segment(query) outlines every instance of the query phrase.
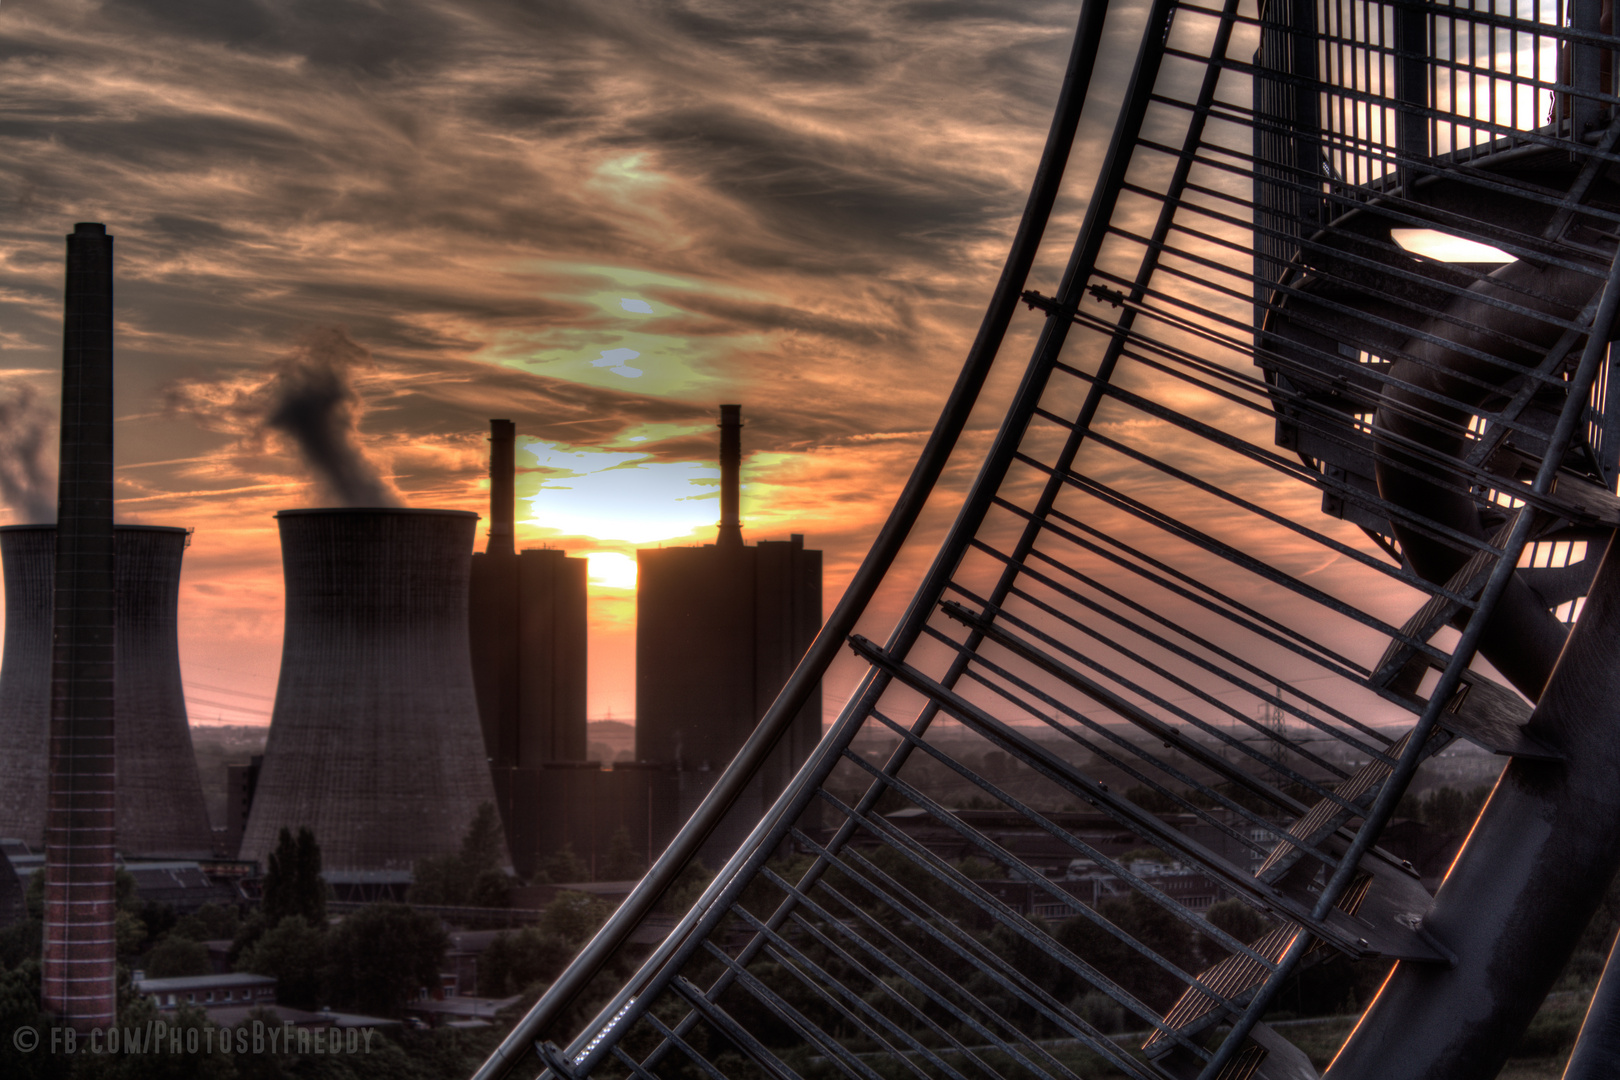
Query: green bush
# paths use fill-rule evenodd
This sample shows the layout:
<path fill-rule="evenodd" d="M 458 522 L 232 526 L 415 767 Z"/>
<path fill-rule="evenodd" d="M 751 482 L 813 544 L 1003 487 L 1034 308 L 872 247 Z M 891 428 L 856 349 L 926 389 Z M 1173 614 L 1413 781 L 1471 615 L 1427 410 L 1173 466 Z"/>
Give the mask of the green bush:
<path fill-rule="evenodd" d="M 171 934 L 158 943 L 147 956 L 144 969 L 147 977 L 156 979 L 206 975 L 213 971 L 207 948 L 199 942 Z"/>

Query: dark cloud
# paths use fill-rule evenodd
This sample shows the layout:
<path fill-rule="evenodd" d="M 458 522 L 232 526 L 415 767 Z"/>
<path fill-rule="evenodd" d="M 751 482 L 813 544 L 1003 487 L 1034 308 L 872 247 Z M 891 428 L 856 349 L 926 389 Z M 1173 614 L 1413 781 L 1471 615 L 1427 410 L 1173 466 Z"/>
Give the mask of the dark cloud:
<path fill-rule="evenodd" d="M 5 366 L 50 371 L 60 350 L 62 236 L 78 220 L 104 220 L 117 237 L 120 512 L 198 527 L 189 580 L 228 586 L 190 608 L 184 645 L 236 672 L 264 664 L 280 627 L 273 511 L 308 497 L 304 469 L 265 418 L 306 433 L 311 459 L 375 485 L 387 475 L 414 504 L 478 508 L 488 417 L 508 416 L 567 460 L 645 458 L 654 474 L 692 476 L 674 463 L 712 462 L 715 404 L 744 402 L 749 454 L 776 454 L 757 490 L 777 492 L 781 531 L 809 531 L 835 567 L 855 562 L 934 416 L 982 312 L 1037 157 L 1078 5 L 1070 0 L 945 0 L 884 5 L 778 0 L 237 0 L 132 0 L 118 4 L 6 5 L 0 31 L 0 291 L 7 303 Z M 286 353 L 301 328 L 342 323 L 348 335 Z M 613 349 L 638 353 L 635 379 L 591 366 Z M 241 645 L 229 662 L 212 652 L 217 639 Z M 591 538 L 545 534 L 550 542 L 591 545 Z"/>
<path fill-rule="evenodd" d="M 259 0 L 234 0 L 227 4 L 190 3 L 185 0 L 130 0 L 117 8 L 145 33 L 177 36 L 225 45 L 238 50 L 301 57 L 317 65 L 347 70 L 380 79 L 438 68 L 454 56 L 450 40 L 455 22 L 434 5 L 398 0 L 385 4 L 358 0 L 296 0 L 272 4 Z"/>
<path fill-rule="evenodd" d="M 68 121 L 54 117 L 0 119 L 0 140 L 49 141 L 71 154 L 93 155 L 98 160 L 117 159 L 142 167 L 183 168 L 194 162 L 249 157 L 300 155 L 306 146 L 295 134 L 278 125 L 235 117 L 210 117 L 187 113 L 157 113 L 136 119 L 107 114 L 91 115 Z"/>
<path fill-rule="evenodd" d="M 941 253 L 981 238 L 983 231 L 1016 205 L 1016 190 L 978 176 L 942 173 L 874 146 L 794 130 L 735 109 L 708 106 L 653 115 L 621 137 L 629 142 L 659 146 L 661 159 L 678 174 L 702 176 L 703 182 L 752 214 L 756 227 L 784 242 L 821 249 L 807 261 L 848 271 L 846 260 L 858 253 L 890 257 Z"/>

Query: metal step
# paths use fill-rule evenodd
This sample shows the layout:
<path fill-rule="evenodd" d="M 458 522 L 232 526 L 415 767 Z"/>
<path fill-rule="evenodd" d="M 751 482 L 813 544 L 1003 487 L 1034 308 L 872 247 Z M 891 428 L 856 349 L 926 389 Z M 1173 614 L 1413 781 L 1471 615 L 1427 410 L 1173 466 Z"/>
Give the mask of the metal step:
<path fill-rule="evenodd" d="M 1269 1025 L 1258 1023 L 1254 1027 L 1244 1045 L 1217 1076 L 1215 1080 L 1319 1080 L 1319 1076 L 1309 1059 L 1302 1051 Z M 1177 1047 L 1174 1051 L 1153 1062 L 1159 1070 L 1174 1080 L 1197 1080 L 1204 1064 L 1183 1048 Z"/>

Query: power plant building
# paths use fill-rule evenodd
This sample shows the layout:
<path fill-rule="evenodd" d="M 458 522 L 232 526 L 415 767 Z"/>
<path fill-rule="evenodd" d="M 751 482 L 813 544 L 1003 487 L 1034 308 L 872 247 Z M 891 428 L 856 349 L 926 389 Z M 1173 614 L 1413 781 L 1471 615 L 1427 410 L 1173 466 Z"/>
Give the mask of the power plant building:
<path fill-rule="evenodd" d="M 587 673 L 586 562 L 554 549 L 515 550 L 515 426 L 511 420 L 491 420 L 490 525 L 486 550 L 472 555 L 469 607 L 469 635 L 475 684 L 487 755 L 494 768 L 537 767 L 555 762 L 581 762 L 587 757 L 586 678 Z"/>
<path fill-rule="evenodd" d="M 496 798 L 517 872 L 531 876 L 543 860 L 566 845 L 589 863 L 608 843 L 597 824 L 611 818 L 601 763 L 587 760 L 587 561 L 554 549 L 515 549 L 515 424 L 509 419 L 491 419 L 490 522 L 486 551 L 472 555 L 468 631 L 483 738 Z"/>
<path fill-rule="evenodd" d="M 281 828 L 310 827 L 321 846 L 324 866 L 332 871 L 409 870 L 419 858 L 455 853 L 480 804 L 496 802 L 483 742 L 468 646 L 469 571 L 477 514 L 451 510 L 353 508 L 292 510 L 279 512 L 286 596 L 283 654 L 272 722 L 240 853 L 242 858 L 264 862 Z"/>
<path fill-rule="evenodd" d="M 638 551 L 636 758 L 672 766 L 679 781 L 681 820 L 689 814 L 742 745 L 774 699 L 821 627 L 822 552 L 805 548 L 803 536 L 744 545 L 740 519 L 740 406 L 721 405 L 721 520 L 715 545 Z M 819 688 L 803 707 L 743 805 L 739 805 L 708 851 L 714 858 L 752 824 L 811 752 L 821 735 L 821 701 Z"/>

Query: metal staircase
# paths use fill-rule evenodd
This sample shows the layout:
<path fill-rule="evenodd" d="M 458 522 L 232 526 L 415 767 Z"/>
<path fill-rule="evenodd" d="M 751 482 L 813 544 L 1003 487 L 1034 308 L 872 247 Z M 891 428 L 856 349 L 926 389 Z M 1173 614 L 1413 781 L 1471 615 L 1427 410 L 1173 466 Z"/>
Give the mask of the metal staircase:
<path fill-rule="evenodd" d="M 1534 772 L 1526 798 L 1594 799 L 1579 778 L 1608 752 L 1564 737 L 1563 706 L 1531 709 L 1591 677 L 1577 617 L 1620 516 L 1615 490 L 1620 432 L 1608 350 L 1620 301 L 1620 163 L 1609 17 L 1599 3 L 1491 0 L 1453 4 L 1328 0 L 1122 5 L 1086 0 L 1045 154 L 981 331 L 897 508 L 808 656 L 714 792 L 637 890 L 477 1076 L 884 1077 L 1315 1077 L 1310 1061 L 1262 1022 L 1285 978 L 1328 955 L 1400 962 L 1384 997 L 1462 994 L 1445 980 L 1502 937 L 1440 930 L 1449 909 L 1376 841 L 1421 763 L 1461 738 Z M 625 945 L 762 762 L 835 652 L 847 646 L 871 667 L 808 764 L 660 945 L 643 955 Z M 1140 22 L 1139 48 L 1096 175 L 1073 178 L 1089 199 L 1076 237 L 1045 236 L 1084 109 L 1107 19 Z M 966 497 L 935 488 L 989 374 L 1015 317 L 1040 321 L 1032 356 Z M 852 633 L 924 508 L 938 504 L 957 517 L 903 616 L 882 642 Z M 1167 885 L 1166 864 L 1208 881 L 1264 931 L 1241 936 Z M 1620 860 L 1620 843 L 1590 853 L 1561 910 L 1571 919 Z M 1032 289 L 1027 278 L 1043 244 L 1069 244 L 1061 280 Z M 1073 858 L 1065 876 L 1007 838 L 1041 836 Z M 1358 1050 L 1359 1030 L 1332 1075 L 1393 1076 Z M 1463 1051 L 1412 1046 L 1411 1076 Z M 1492 857 L 1489 806 L 1463 860 Z M 949 858 L 919 822 L 971 856 Z"/>

